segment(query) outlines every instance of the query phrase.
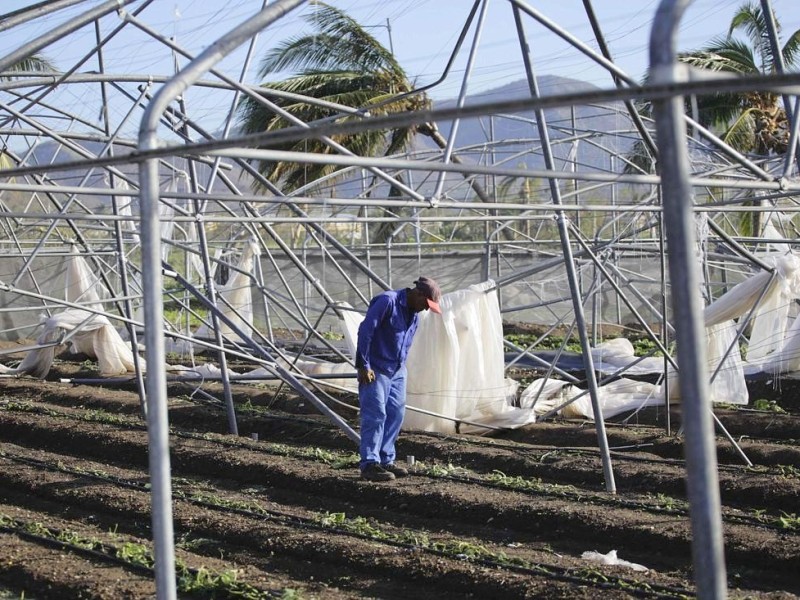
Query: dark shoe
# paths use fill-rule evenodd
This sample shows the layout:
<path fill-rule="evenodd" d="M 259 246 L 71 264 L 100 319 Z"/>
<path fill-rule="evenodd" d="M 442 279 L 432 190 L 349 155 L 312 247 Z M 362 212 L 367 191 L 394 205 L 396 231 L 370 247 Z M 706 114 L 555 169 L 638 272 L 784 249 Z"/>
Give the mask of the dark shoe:
<path fill-rule="evenodd" d="M 409 471 L 405 468 L 394 463 L 390 463 L 392 464 L 380 465 L 384 470 L 392 474 L 397 478 L 409 476 Z"/>
<path fill-rule="evenodd" d="M 361 478 L 372 481 L 381 482 L 390 481 L 395 479 L 395 475 L 390 471 L 385 469 L 376 463 L 370 463 L 361 470 Z"/>

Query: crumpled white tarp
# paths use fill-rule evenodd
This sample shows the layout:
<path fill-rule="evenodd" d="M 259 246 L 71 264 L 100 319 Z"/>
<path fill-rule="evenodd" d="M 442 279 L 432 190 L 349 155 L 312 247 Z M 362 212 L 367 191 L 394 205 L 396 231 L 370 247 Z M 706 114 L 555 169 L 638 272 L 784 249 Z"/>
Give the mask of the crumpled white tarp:
<path fill-rule="evenodd" d="M 234 269 L 228 281 L 217 289 L 217 294 L 219 298 L 218 304 L 221 311 L 229 319 L 246 335 L 252 336 L 254 332 L 253 327 L 253 307 L 250 275 L 253 270 L 254 261 L 260 256 L 260 247 L 251 241 L 245 248 L 236 269 Z M 241 341 L 239 337 L 227 323 L 220 321 L 220 330 L 223 336 L 237 341 Z M 202 324 L 193 335 L 198 338 L 212 338 L 212 330 L 208 325 Z"/>
<path fill-rule="evenodd" d="M 66 336 L 72 352 L 85 354 L 97 359 L 99 371 L 102 376 L 119 376 L 135 370 L 133 354 L 129 344 L 122 339 L 107 317 L 91 313 L 85 310 L 71 308 L 49 318 L 42 319 L 42 331 L 36 341 L 43 347 L 29 351 L 18 367 L 12 368 L 0 366 L 0 372 L 11 375 L 29 375 L 43 379 L 51 368 L 57 346 L 53 344 Z M 145 362 L 141 360 L 141 368 L 145 371 Z"/>
<path fill-rule="evenodd" d="M 60 340 L 65 339 L 73 353 L 82 353 L 98 360 L 99 373 L 103 376 L 115 376 L 134 371 L 133 353 L 129 345 L 120 336 L 107 317 L 90 311 L 103 311 L 103 305 L 99 290 L 98 279 L 75 247 L 72 253 L 66 257 L 66 269 L 64 286 L 64 297 L 67 302 L 84 306 L 89 310 L 72 307 L 50 317 L 43 317 L 40 322 L 41 330 L 36 341 L 41 347 L 29 351 L 17 367 L 0 366 L 0 373 L 7 375 L 28 375 L 39 378 L 45 378 L 51 368 Z M 140 363 L 144 371 L 145 365 L 143 359 Z"/>
<path fill-rule="evenodd" d="M 594 419 L 594 413 L 589 393 L 565 381 L 551 378 L 541 378 L 533 381 L 520 395 L 520 405 L 532 409 L 538 415 L 543 415 L 557 410 L 558 414 L 566 418 L 583 418 Z M 626 412 L 649 406 L 664 405 L 661 385 L 621 378 L 598 387 L 598 403 L 604 419 Z"/>
<path fill-rule="evenodd" d="M 407 412 L 405 428 L 445 432 L 469 430 L 486 431 L 465 422 L 470 422 L 499 427 L 515 427 L 535 421 L 534 414 L 544 414 L 580 395 L 560 414 L 593 418 L 590 399 L 584 391 L 561 380 L 536 380 L 516 400 L 517 383 L 505 377 L 502 321 L 493 282 L 489 281 L 442 296 L 443 315 L 421 312 L 419 329 L 408 359 L 408 405 L 436 414 Z M 707 355 L 709 374 L 718 371 L 711 384 L 711 401 L 746 405 L 748 398 L 743 374 L 800 372 L 800 316 L 790 319 L 794 302 L 800 297 L 800 258 L 791 253 L 771 254 L 763 259 L 775 267 L 775 274 L 759 273 L 738 284 L 704 310 L 708 336 Z M 30 351 L 17 368 L 0 367 L 0 373 L 47 376 L 58 344 L 65 336 L 74 352 L 82 352 L 98 359 L 100 373 L 107 377 L 134 371 L 132 352 L 105 316 L 92 313 L 104 306 L 96 276 L 77 251 L 68 257 L 64 297 L 69 303 L 85 305 L 89 310 L 70 308 L 42 321 L 42 330 L 36 342 L 42 347 Z M 604 417 L 655 404 L 664 404 L 662 386 L 622 378 L 599 387 L 598 398 Z M 605 341 L 592 350 L 596 370 L 607 375 L 628 367 L 621 375 L 661 374 L 664 379 L 664 359 L 635 357 L 631 341 L 620 338 Z M 259 251 L 255 244 L 249 244 L 236 271 L 219 292 L 233 308 L 221 307 L 247 334 L 252 331 L 252 301 L 249 276 Z M 292 367 L 310 377 L 354 373 L 353 364 L 300 359 Z M 738 350 L 736 321 L 753 310 L 758 299 L 746 362 Z M 355 356 L 356 332 L 363 315 L 342 304 L 343 328 L 350 356 Z M 354 392 L 358 390 L 354 377 L 317 380 Z M 668 367 L 666 377 L 670 380 L 671 402 L 679 401 L 676 374 Z M 201 328 L 196 335 L 208 334 L 208 328 Z M 223 324 L 224 334 L 235 335 Z"/>
<path fill-rule="evenodd" d="M 596 551 L 587 551 L 582 553 L 581 558 L 593 562 L 609 565 L 626 567 L 639 572 L 646 572 L 650 569 L 642 565 L 624 560 L 619 558 L 616 550 L 611 550 L 606 554 L 602 554 Z"/>
<path fill-rule="evenodd" d="M 408 358 L 407 404 L 411 406 L 423 409 L 455 419 L 502 427 L 517 427 L 535 421 L 532 411 L 513 407 L 516 397 L 516 383 L 505 377 L 502 321 L 494 281 L 487 282 L 443 295 L 440 302 L 443 315 L 426 311 L 420 314 L 421 322 Z M 456 423 L 408 410 L 404 424 L 405 428 L 447 433 L 456 431 Z M 466 424 L 458 429 L 462 431 L 476 429 Z"/>

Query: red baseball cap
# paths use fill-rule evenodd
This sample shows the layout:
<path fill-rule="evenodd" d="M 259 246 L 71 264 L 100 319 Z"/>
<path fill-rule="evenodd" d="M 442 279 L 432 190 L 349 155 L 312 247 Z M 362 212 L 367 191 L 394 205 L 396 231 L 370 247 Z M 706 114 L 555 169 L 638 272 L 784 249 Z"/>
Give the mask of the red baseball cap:
<path fill-rule="evenodd" d="M 429 309 L 441 315 L 442 313 L 439 303 L 441 296 L 440 288 L 435 280 L 427 277 L 419 277 L 418 280 L 414 281 L 415 287 L 426 297 Z"/>

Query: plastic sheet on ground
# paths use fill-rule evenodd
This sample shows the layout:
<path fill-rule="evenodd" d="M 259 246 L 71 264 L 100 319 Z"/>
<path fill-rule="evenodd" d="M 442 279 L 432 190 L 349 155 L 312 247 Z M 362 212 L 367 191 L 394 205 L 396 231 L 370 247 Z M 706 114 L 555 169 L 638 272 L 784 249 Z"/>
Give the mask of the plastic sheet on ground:
<path fill-rule="evenodd" d="M 21 375 L 29 375 L 40 378 L 45 377 L 51 368 L 57 343 L 63 339 L 69 344 L 72 353 L 82 353 L 97 359 L 100 375 L 108 377 L 122 375 L 135 370 L 134 359 L 131 348 L 120 336 L 107 317 L 79 309 L 68 309 L 41 322 L 42 330 L 37 339 L 42 348 L 31 350 L 16 368 L 3 368 L 4 374 Z M 145 362 L 141 360 L 141 368 L 145 371 Z"/>
<path fill-rule="evenodd" d="M 632 569 L 639 572 L 646 572 L 650 569 L 642 565 L 624 560 L 619 558 L 616 550 L 611 550 L 606 554 L 602 554 L 596 551 L 587 551 L 581 554 L 581 558 L 593 562 L 616 566 L 620 566 Z"/>

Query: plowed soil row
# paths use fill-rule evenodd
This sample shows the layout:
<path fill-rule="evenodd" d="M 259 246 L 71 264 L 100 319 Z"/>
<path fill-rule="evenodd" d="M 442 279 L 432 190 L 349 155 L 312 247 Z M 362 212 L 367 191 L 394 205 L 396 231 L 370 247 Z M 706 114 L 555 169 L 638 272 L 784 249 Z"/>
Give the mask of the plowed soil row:
<path fill-rule="evenodd" d="M 692 597 L 691 532 L 680 437 L 666 434 L 658 413 L 639 415 L 637 424 L 607 425 L 617 494 L 607 492 L 594 428 L 591 423 L 552 421 L 488 438 L 408 432 L 401 437 L 399 453 L 418 459 L 411 476 L 386 484 L 368 483 L 358 478 L 354 444 L 296 397 L 250 386 L 234 388 L 240 436 L 226 435 L 227 422 L 221 408 L 189 398 L 192 387 L 170 386 L 171 463 L 173 476 L 175 540 L 183 579 L 182 597 L 421 598 L 565 598 Z M 156 592 L 152 568 L 118 556 L 120 548 L 152 550 L 146 426 L 140 417 L 139 398 L 132 388 L 60 384 L 57 378 L 75 373 L 76 366 L 63 362 L 47 381 L 0 379 L 0 533 L 8 550 L 0 564 L 0 586 L 29 598 L 149 598 Z M 726 559 L 731 597 L 786 598 L 800 594 L 798 544 L 800 533 L 796 502 L 800 489 L 799 416 L 749 411 L 718 411 L 718 416 L 754 465 L 748 468 L 726 438 L 718 438 Z M 646 572 L 586 560 L 584 551 L 611 552 L 625 560 L 648 567 Z M 86 552 L 87 542 L 108 552 Z"/>

